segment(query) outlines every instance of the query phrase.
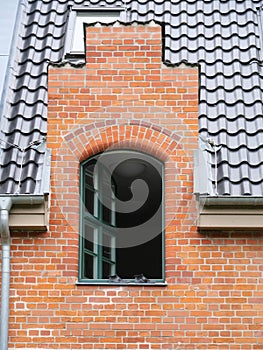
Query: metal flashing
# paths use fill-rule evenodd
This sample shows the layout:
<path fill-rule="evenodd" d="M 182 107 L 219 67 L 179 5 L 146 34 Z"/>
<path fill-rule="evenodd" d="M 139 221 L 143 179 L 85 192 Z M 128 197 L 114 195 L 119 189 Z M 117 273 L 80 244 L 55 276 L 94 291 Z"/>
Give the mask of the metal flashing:
<path fill-rule="evenodd" d="M 112 11 L 121 11 L 125 10 L 125 7 L 121 6 L 111 6 L 113 7 L 107 6 L 96 7 L 82 6 L 72 6 L 72 10 L 75 11 L 83 11 L 88 12 L 93 11 L 97 12 Z"/>
<path fill-rule="evenodd" d="M 44 159 L 44 163 L 42 176 L 41 189 L 40 193 L 47 194 L 51 193 L 50 192 L 50 185 L 51 167 L 51 151 L 50 149 L 46 149 Z"/>
<path fill-rule="evenodd" d="M 263 61 L 263 8 L 262 6 L 258 8 L 258 13 L 257 11 L 258 16 L 259 30 L 260 46 L 261 50 L 260 48 L 260 54 L 261 64 Z"/>
<path fill-rule="evenodd" d="M 10 71 L 9 67 L 12 66 L 9 61 L 13 59 L 13 50 L 16 45 L 13 45 L 16 38 L 17 37 L 16 32 L 17 32 L 16 25 L 19 22 L 18 17 L 19 13 L 18 8 L 20 5 L 20 0 L 10 0 L 1 8 L 0 19 L 1 26 L 0 37 L 0 99 L 0 103 L 5 99 L 6 89 L 4 89 L 8 80 L 7 81 Z"/>
<path fill-rule="evenodd" d="M 208 180 L 207 164 L 204 155 L 204 151 L 200 149 L 194 151 L 194 193 L 197 194 L 207 194 L 209 193 L 208 186 L 209 181 Z"/>

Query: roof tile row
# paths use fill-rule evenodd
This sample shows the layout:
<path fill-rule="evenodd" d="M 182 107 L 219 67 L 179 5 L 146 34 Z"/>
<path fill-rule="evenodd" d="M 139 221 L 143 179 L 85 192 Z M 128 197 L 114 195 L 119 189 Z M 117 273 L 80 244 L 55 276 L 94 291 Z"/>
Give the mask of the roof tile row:
<path fill-rule="evenodd" d="M 210 169 L 211 194 L 214 194 L 215 183 L 218 183 L 218 193 L 222 195 L 263 195 L 263 152 L 262 55 L 261 11 L 263 0 L 190 0 L 184 1 L 178 0 L 166 1 L 138 0 L 122 2 L 118 0 L 93 1 L 71 0 L 28 0 L 21 27 L 19 45 L 14 66 L 5 114 L 1 122 L 1 138 L 22 148 L 46 134 L 47 108 L 47 68 L 50 61 L 57 62 L 63 59 L 65 38 L 69 11 L 69 6 L 87 6 L 91 7 L 116 6 L 128 7 L 122 14 L 122 20 L 129 22 L 137 21 L 146 22 L 153 19 L 164 26 L 164 59 L 166 64 L 179 64 L 183 62 L 200 65 L 200 92 L 199 121 L 200 133 L 206 137 L 212 137 L 216 143 L 222 145 L 215 155 L 211 149 L 207 149 L 207 159 Z M 21 178 L 21 153 L 17 148 L 1 142 L 2 150 L 0 179 L 1 193 L 12 193 L 16 191 L 19 178 L 22 182 L 21 193 L 39 193 L 44 166 L 43 153 L 31 148 L 23 159 L 22 174 Z M 213 178 L 217 172 L 217 179 Z"/>

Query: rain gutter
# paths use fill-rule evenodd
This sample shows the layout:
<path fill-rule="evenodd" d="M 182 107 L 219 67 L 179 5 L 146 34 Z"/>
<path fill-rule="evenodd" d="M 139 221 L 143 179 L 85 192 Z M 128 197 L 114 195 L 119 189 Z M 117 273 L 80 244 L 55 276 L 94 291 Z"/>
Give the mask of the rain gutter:
<path fill-rule="evenodd" d="M 198 216 L 197 225 L 200 230 L 244 230 L 255 231 L 263 229 L 263 197 L 255 196 L 221 196 L 197 195 L 198 209 Z"/>
<path fill-rule="evenodd" d="M 10 249 L 11 245 L 9 223 L 9 214 L 13 204 L 28 205 L 35 205 L 44 203 L 45 199 L 44 195 L 0 195 L 0 229 L 2 248 L 2 275 L 1 298 L 1 307 L 0 324 L 0 328 L 1 350 L 8 350 L 9 309 L 9 302 L 10 280 Z"/>
<path fill-rule="evenodd" d="M 214 196 L 200 195 L 199 198 L 200 203 L 206 206 L 236 206 L 240 207 L 244 206 L 246 207 L 263 206 L 263 197 L 241 196 Z"/>

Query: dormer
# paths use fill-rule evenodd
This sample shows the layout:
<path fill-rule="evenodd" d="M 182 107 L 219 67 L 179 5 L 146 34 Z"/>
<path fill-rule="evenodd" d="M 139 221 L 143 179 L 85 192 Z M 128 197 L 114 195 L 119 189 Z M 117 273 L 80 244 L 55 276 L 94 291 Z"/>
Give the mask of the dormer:
<path fill-rule="evenodd" d="M 85 51 L 84 44 L 85 40 L 84 35 L 84 24 L 101 23 L 112 23 L 118 20 L 124 20 L 123 16 L 125 8 L 123 7 L 72 7 L 70 11 L 67 32 L 66 31 L 65 52 L 65 58 L 83 58 L 85 55 Z"/>

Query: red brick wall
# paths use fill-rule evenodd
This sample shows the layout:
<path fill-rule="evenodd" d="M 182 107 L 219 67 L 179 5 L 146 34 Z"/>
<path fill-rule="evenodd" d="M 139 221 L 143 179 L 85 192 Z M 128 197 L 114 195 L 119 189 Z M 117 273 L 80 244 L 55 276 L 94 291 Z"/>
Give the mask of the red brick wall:
<path fill-rule="evenodd" d="M 195 350 L 199 349 L 244 350 L 263 349 L 263 267 L 262 235 L 251 232 L 236 233 L 228 232 L 198 233 L 195 225 L 197 216 L 195 200 L 193 194 L 193 150 L 197 148 L 198 112 L 198 69 L 184 66 L 168 67 L 162 64 L 162 42 L 160 26 L 152 24 L 148 25 L 87 27 L 87 63 L 84 67 L 54 66 L 49 69 L 48 147 L 52 148 L 52 185 L 50 213 L 50 230 L 46 233 L 13 233 L 12 253 L 10 336 L 10 348 L 83 349 L 154 349 Z M 165 243 L 166 256 L 165 265 L 167 286 L 81 286 L 76 284 L 78 275 L 79 203 L 79 163 L 95 153 L 114 147 L 142 150 L 162 159 L 165 165 L 165 218 L 166 222 Z"/>

